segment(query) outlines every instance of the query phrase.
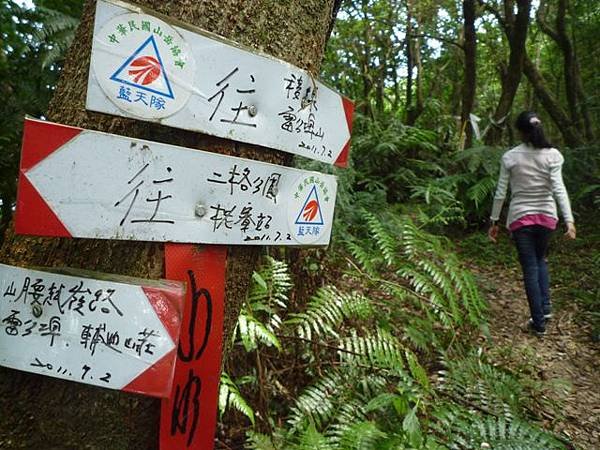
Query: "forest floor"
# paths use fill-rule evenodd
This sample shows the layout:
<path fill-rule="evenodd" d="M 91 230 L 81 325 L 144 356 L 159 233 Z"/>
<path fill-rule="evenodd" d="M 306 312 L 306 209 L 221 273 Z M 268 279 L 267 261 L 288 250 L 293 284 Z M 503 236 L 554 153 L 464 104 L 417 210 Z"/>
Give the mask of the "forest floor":
<path fill-rule="evenodd" d="M 516 253 L 508 238 L 504 237 L 497 246 L 485 241 L 485 236 L 473 236 L 460 245 L 463 254 L 490 304 L 489 327 L 492 343 L 488 350 L 494 355 L 496 361 L 532 379 L 539 396 L 540 409 L 531 413 L 541 419 L 545 427 L 570 441 L 577 450 L 600 450 L 600 345 L 597 334 L 600 294 L 600 268 L 597 263 L 600 252 L 600 234 L 589 235 L 567 243 L 559 233 L 555 233 L 549 256 L 554 315 L 547 327 L 547 335 L 541 339 L 522 331 L 521 327 L 530 317 Z"/>

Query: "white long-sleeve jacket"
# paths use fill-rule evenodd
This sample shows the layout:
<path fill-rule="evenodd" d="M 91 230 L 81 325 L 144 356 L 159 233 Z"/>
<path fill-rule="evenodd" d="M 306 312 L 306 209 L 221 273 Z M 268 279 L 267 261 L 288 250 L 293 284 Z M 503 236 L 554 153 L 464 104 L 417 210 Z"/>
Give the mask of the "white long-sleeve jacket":
<path fill-rule="evenodd" d="M 522 144 L 505 153 L 502 158 L 499 178 L 492 208 L 491 220 L 498 221 L 510 181 L 511 197 L 507 220 L 507 226 L 522 217 L 531 214 L 543 214 L 558 219 L 555 198 L 559 206 L 565 222 L 574 222 L 569 199 L 562 177 L 562 166 L 564 159 L 561 153 L 555 148 L 536 149 L 526 144 Z"/>

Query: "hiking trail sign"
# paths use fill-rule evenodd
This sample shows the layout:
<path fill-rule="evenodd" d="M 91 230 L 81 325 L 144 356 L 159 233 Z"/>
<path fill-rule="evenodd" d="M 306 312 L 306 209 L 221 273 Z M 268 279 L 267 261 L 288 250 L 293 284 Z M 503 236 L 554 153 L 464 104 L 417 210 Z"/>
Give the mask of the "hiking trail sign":
<path fill-rule="evenodd" d="M 130 4 L 114 0 L 99 0 L 97 4 L 86 107 L 92 111 L 156 122 L 172 127 L 190 130 L 288 152 L 343 167 L 347 166 L 353 109 L 352 102 L 313 78 L 310 74 L 281 60 L 246 49 L 235 43 L 186 24 L 175 21 Z"/>
<path fill-rule="evenodd" d="M 16 369 L 98 386 L 160 397 L 167 397 L 171 394 L 185 289 L 183 283 L 142 280 L 74 270 L 64 271 L 70 275 L 22 268 L 0 264 L 0 365 Z"/>
<path fill-rule="evenodd" d="M 31 119 L 25 121 L 15 225 L 17 233 L 48 236 L 211 244 L 323 246 L 329 243 L 335 204 L 337 184 L 334 176 L 164 144 L 87 130 Z"/>
<path fill-rule="evenodd" d="M 202 246 L 168 243 L 165 247 L 165 275 L 170 279 L 182 281 L 188 284 L 176 365 L 171 395 L 161 401 L 160 438 L 160 450 L 177 450 L 182 449 L 213 450 L 216 425 L 222 349 L 225 294 L 226 262 L 227 247 L 223 246 Z"/>

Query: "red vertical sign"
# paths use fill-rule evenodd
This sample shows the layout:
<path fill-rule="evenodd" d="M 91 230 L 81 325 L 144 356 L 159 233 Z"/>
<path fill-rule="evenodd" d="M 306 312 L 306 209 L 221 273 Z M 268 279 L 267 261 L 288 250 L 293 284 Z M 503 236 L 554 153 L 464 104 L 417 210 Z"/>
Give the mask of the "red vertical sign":
<path fill-rule="evenodd" d="M 221 359 L 226 267 L 226 246 L 203 246 L 166 243 L 165 250 L 166 278 L 170 280 L 185 281 L 188 287 L 182 322 L 173 386 L 170 398 L 162 401 L 161 410 L 160 439 L 160 450 L 213 450 L 217 415 L 218 393 Z"/>

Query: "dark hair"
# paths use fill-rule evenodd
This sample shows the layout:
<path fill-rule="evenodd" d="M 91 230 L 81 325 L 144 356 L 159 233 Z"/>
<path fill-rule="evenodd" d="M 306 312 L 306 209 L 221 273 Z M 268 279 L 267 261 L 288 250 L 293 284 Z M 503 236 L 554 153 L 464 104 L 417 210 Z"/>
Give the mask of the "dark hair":
<path fill-rule="evenodd" d="M 539 149 L 552 147 L 552 145 L 545 137 L 541 121 L 536 113 L 528 111 L 524 111 L 518 116 L 515 124 L 518 130 L 522 132 L 523 136 L 525 142 L 530 144 L 535 148 Z"/>

